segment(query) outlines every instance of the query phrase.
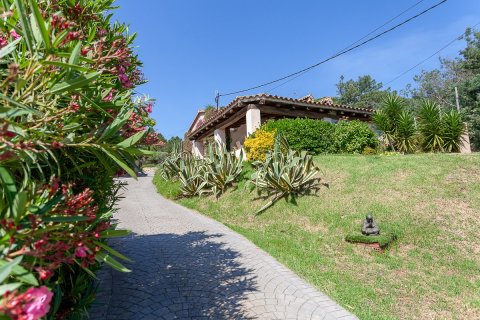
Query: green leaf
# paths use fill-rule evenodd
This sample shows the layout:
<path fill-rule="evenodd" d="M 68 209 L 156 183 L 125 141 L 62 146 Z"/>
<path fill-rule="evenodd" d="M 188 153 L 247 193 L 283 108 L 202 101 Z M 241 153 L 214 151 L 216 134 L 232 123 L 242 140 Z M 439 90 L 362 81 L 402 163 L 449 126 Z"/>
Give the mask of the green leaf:
<path fill-rule="evenodd" d="M 1 49 L 0 50 L 0 59 L 4 57 L 9 54 L 15 50 L 16 46 L 22 39 L 23 38 L 18 38 Z"/>
<path fill-rule="evenodd" d="M 42 16 L 36 0 L 31 0 L 29 1 L 31 8 L 32 6 L 33 15 L 40 31 L 43 41 L 48 52 L 51 48 L 51 42 L 48 30 L 47 30 L 45 22 Z"/>
<path fill-rule="evenodd" d="M 129 165 L 122 160 L 120 155 L 112 149 L 107 147 L 101 147 L 102 151 L 112 159 L 115 163 L 128 173 L 131 177 L 135 177 L 136 179 L 136 174 Z"/>
<path fill-rule="evenodd" d="M 18 265 L 21 261 L 23 257 L 21 256 L 20 256 L 9 262 L 0 267 L 0 283 L 2 283 L 11 273 L 13 268 Z"/>
<path fill-rule="evenodd" d="M 18 192 L 15 196 L 13 204 L 13 208 L 12 215 L 15 219 L 17 219 L 21 217 L 25 214 L 27 199 L 27 192 L 25 191 L 21 191 L 23 192 Z"/>
<path fill-rule="evenodd" d="M 24 35 L 27 46 L 30 52 L 34 52 L 34 38 L 30 24 L 28 20 L 28 14 L 25 8 L 23 0 L 14 0 L 15 4 L 17 8 L 19 18 L 22 29 L 23 35 Z"/>
<path fill-rule="evenodd" d="M 29 209 L 30 212 L 37 215 L 42 215 L 49 211 L 54 206 L 64 199 L 64 197 L 62 194 L 58 194 L 46 203 L 39 207 L 32 207 L 32 205 Z"/>
<path fill-rule="evenodd" d="M 21 286 L 21 283 L 17 283 L 19 282 L 15 283 L 11 283 L 3 285 L 0 285 L 0 296 L 2 296 L 8 291 L 10 292 L 16 289 Z"/>
<path fill-rule="evenodd" d="M 69 58 L 68 62 L 70 65 L 74 65 L 78 64 L 80 56 L 81 51 L 82 43 L 83 42 L 79 41 L 74 48 Z"/>
<path fill-rule="evenodd" d="M 24 268 L 20 265 L 15 265 L 12 269 L 11 273 L 15 276 L 15 279 L 24 283 L 29 284 L 34 286 L 38 286 L 38 281 L 33 274 L 26 269 Z M 8 264 L 8 262 L 3 260 L 0 260 L 0 267 L 4 266 Z"/>
<path fill-rule="evenodd" d="M 95 244 L 99 246 L 105 250 L 109 253 L 121 259 L 131 262 L 133 262 L 132 260 L 122 254 L 110 247 L 105 244 L 98 241 L 94 241 Z"/>
<path fill-rule="evenodd" d="M 91 220 L 91 218 L 86 216 L 57 216 L 53 217 L 47 217 L 43 219 L 43 221 L 48 222 L 73 222 L 86 221 Z"/>
<path fill-rule="evenodd" d="M 157 151 L 151 150 L 142 149 L 138 148 L 131 147 L 129 148 L 122 149 L 132 155 L 146 155 L 146 156 L 150 155 L 154 155 L 158 153 Z"/>
<path fill-rule="evenodd" d="M 53 61 L 45 60 L 40 62 L 45 65 L 51 65 L 61 67 L 67 69 L 71 69 L 83 72 L 90 71 L 90 69 L 88 68 L 73 64 L 61 62 L 59 61 Z"/>
<path fill-rule="evenodd" d="M 101 237 L 104 238 L 120 237 L 124 237 L 130 234 L 130 231 L 128 230 L 106 230 L 102 232 L 101 233 Z"/>
<path fill-rule="evenodd" d="M 40 116 L 43 114 L 38 111 L 33 109 L 32 109 L 20 103 L 15 100 L 8 97 L 1 93 L 0 94 L 0 99 L 2 99 L 10 103 L 15 106 L 26 110 L 30 113 L 35 115 Z"/>
<path fill-rule="evenodd" d="M 1 108 L 0 111 L 0 118 L 13 118 L 25 115 L 31 114 L 35 112 L 36 111 L 31 109 L 17 108 L 13 108 L 15 109 L 9 108 Z"/>
<path fill-rule="evenodd" d="M 81 128 L 82 126 L 81 124 L 74 122 L 72 123 L 70 123 L 66 125 L 62 128 L 62 131 L 66 132 L 67 131 L 74 130 L 78 128 Z"/>
<path fill-rule="evenodd" d="M 17 191 L 17 187 L 13 178 L 8 169 L 2 166 L 0 166 L 0 183 L 3 187 L 4 191 L 4 196 L 5 196 L 8 203 L 7 203 L 10 208 L 13 208 L 14 200 L 16 196 Z"/>
<path fill-rule="evenodd" d="M 103 132 L 99 139 L 99 141 L 101 141 L 113 135 L 121 128 L 122 128 L 129 119 L 133 111 L 133 109 L 122 108 L 118 115 L 117 116 L 112 122 Z"/>
<path fill-rule="evenodd" d="M 53 86 L 53 87 L 50 91 L 50 93 L 56 93 L 56 94 L 67 91 L 72 91 L 74 90 L 85 86 L 92 82 L 101 75 L 101 72 L 93 72 L 86 75 L 82 75 L 74 79 L 68 80 L 57 84 Z"/>
<path fill-rule="evenodd" d="M 99 262 L 104 262 L 112 267 L 117 270 L 123 272 L 131 272 L 131 270 L 127 268 L 113 258 L 107 254 L 101 251 L 96 254 L 95 259 Z"/>
<path fill-rule="evenodd" d="M 141 140 L 144 135 L 145 135 L 146 131 L 141 131 L 132 136 L 117 144 L 118 147 L 126 148 L 131 147 Z"/>
<path fill-rule="evenodd" d="M 113 116 L 109 113 L 106 111 L 95 102 L 91 99 L 89 98 L 85 95 L 81 93 L 79 93 L 82 97 L 84 99 L 97 109 L 106 115 L 111 118 L 113 118 Z"/>

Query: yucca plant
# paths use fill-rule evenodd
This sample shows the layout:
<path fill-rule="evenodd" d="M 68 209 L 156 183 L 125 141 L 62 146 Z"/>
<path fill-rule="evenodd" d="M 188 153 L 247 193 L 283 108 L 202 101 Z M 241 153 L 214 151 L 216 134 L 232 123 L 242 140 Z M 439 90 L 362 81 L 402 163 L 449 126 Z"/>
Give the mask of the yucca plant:
<path fill-rule="evenodd" d="M 450 152 L 459 152 L 462 136 L 465 132 L 465 128 L 460 115 L 456 110 L 452 110 L 446 113 L 445 113 L 442 119 L 443 125 L 443 147 L 445 151 Z"/>
<path fill-rule="evenodd" d="M 226 188 L 236 181 L 242 172 L 243 164 L 243 151 L 241 151 L 239 156 L 237 159 L 236 155 L 227 151 L 225 146 L 218 144 L 215 149 L 212 145 L 209 146 L 208 157 L 205 159 L 206 181 L 213 194 L 217 197 L 224 192 Z"/>
<path fill-rule="evenodd" d="M 407 153 L 411 153 L 415 151 L 417 146 L 416 143 L 416 128 L 414 116 L 410 113 L 404 110 L 399 116 L 397 120 L 396 139 L 395 143 L 396 149 L 400 152 Z"/>
<path fill-rule="evenodd" d="M 313 191 L 318 191 L 318 187 L 320 179 L 317 175 L 320 169 L 314 165 L 312 157 L 305 152 L 299 152 L 288 149 L 286 141 L 282 136 L 277 136 L 275 143 L 274 151 L 268 153 L 264 162 L 257 161 L 252 163 L 256 170 L 252 176 L 251 181 L 256 188 L 259 194 L 265 193 L 271 198 L 269 202 L 255 213 L 259 214 L 267 209 L 279 200 L 290 196 L 295 197 L 299 195 L 309 194 Z"/>
<path fill-rule="evenodd" d="M 373 118 L 375 124 L 378 130 L 383 131 L 382 138 L 384 143 L 395 151 L 397 149 L 399 141 L 398 130 L 399 132 L 399 120 L 405 121 L 406 120 L 404 112 L 405 112 L 405 105 L 403 100 L 399 97 L 393 94 L 387 96 L 383 102 L 382 107 L 374 113 Z"/>
<path fill-rule="evenodd" d="M 443 151 L 444 142 L 443 137 L 444 124 L 442 120 L 442 114 L 440 109 L 438 105 L 434 102 L 427 100 L 422 102 L 419 114 L 419 129 L 422 135 L 423 141 L 423 147 L 425 151 L 434 152 L 438 152 Z"/>

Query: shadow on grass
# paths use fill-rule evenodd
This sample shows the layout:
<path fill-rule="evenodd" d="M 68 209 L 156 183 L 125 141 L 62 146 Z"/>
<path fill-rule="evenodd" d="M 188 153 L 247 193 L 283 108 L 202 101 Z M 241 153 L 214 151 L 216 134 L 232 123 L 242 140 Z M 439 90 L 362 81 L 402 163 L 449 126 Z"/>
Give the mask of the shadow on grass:
<path fill-rule="evenodd" d="M 184 234 L 133 235 L 124 238 L 112 239 L 110 244 L 135 262 L 124 264 L 133 271 L 129 273 L 110 272 L 110 288 L 102 288 L 110 292 L 109 303 L 103 314 L 99 316 L 98 312 L 90 315 L 97 319 L 137 319 L 141 315 L 149 319 L 204 317 L 210 319 L 251 319 L 242 311 L 242 303 L 248 294 L 256 292 L 256 281 L 253 271 L 242 266 L 237 260 L 239 253 L 226 247 L 221 241 L 221 235 L 198 232 L 191 232 Z"/>

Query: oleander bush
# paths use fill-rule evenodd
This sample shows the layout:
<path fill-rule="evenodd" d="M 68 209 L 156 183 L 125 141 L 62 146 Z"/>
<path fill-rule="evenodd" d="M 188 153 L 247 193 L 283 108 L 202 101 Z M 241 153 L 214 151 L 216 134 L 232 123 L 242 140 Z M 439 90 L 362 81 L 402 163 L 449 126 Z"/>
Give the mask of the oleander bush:
<path fill-rule="evenodd" d="M 49 319 L 86 318 L 88 305 L 94 298 L 94 273 L 103 262 L 120 271 L 130 271 L 118 261 L 129 259 L 108 246 L 107 238 L 128 234 L 123 230 L 116 230 L 111 218 L 122 185 L 113 179 L 118 172 L 126 172 L 134 177 L 134 160 L 149 153 L 137 146 L 155 144 L 159 137 L 153 130 L 154 121 L 148 116 L 152 109 L 153 102 L 146 98 L 134 98 L 133 89 L 144 81 L 140 70 L 141 64 L 131 50 L 135 35 L 129 34 L 126 25 L 110 22 L 113 0 L 51 1 L 19 0 L 2 0 L 0 4 L 0 78 L 0 318 L 37 320 L 45 317 Z"/>

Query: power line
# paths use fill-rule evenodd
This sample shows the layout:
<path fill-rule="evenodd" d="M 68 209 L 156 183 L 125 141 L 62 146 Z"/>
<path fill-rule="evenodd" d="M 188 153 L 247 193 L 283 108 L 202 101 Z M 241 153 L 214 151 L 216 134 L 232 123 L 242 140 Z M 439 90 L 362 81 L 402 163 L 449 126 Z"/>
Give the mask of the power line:
<path fill-rule="evenodd" d="M 368 33 L 361 38 L 352 43 L 339 51 L 339 52 L 343 52 L 343 51 L 348 49 L 363 40 L 377 31 L 381 29 L 407 12 L 416 7 L 420 4 L 426 0 L 420 0 L 395 16 L 390 19 L 378 27 Z M 272 88 L 267 91 L 266 93 L 268 93 L 294 80 L 311 70 L 307 70 L 299 74 Z"/>
<path fill-rule="evenodd" d="M 400 13 L 390 19 L 384 23 L 380 26 L 371 31 L 361 38 L 354 42 L 348 46 L 340 50 L 340 52 L 346 50 L 352 46 L 363 40 L 377 31 L 381 29 L 407 12 L 416 7 L 420 4 L 426 0 L 420 0 Z"/>
<path fill-rule="evenodd" d="M 442 51 L 450 46 L 457 41 L 462 39 L 464 37 L 465 33 L 464 31 L 462 34 L 458 36 L 454 39 L 429 56 L 402 73 L 397 76 L 383 85 L 381 86 L 384 87 L 397 80 L 403 76 L 416 68 L 422 64 L 438 54 Z M 479 25 L 480 23 L 479 21 L 478 23 L 471 27 L 472 29 Z"/>
<path fill-rule="evenodd" d="M 388 29 L 358 44 L 340 52 L 315 64 L 301 70 L 280 78 L 275 80 L 252 87 L 245 89 L 232 92 L 224 94 L 218 94 L 217 97 L 227 96 L 236 94 L 260 88 L 295 76 L 301 74 L 329 61 L 347 53 L 372 41 L 392 31 L 417 18 L 439 6 L 448 1 L 449 0 L 443 0 L 415 15 Z"/>

